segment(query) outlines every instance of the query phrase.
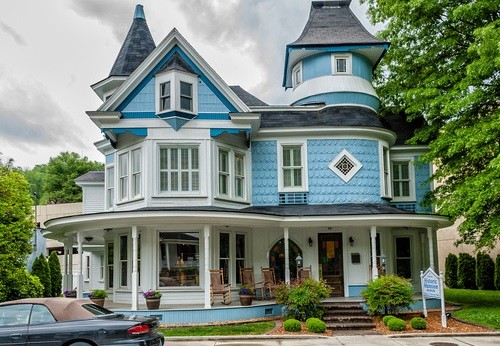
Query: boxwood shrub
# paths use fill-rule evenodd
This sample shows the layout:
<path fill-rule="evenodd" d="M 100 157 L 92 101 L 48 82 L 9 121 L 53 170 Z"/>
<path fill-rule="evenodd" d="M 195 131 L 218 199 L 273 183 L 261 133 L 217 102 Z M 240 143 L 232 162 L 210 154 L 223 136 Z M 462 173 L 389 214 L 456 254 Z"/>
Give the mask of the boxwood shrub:
<path fill-rule="evenodd" d="M 387 315 L 383 317 L 382 320 L 383 323 L 386 327 L 388 322 L 388 321 L 396 317 L 392 315 Z"/>
<path fill-rule="evenodd" d="M 313 317 L 306 320 L 306 326 L 308 331 L 315 333 L 321 333 L 325 332 L 326 328 L 326 324 L 322 320 Z"/>
<path fill-rule="evenodd" d="M 388 329 L 391 331 L 404 331 L 406 328 L 406 323 L 404 320 L 395 317 L 395 318 L 390 319 L 387 324 Z"/>
<path fill-rule="evenodd" d="M 288 319 L 284 321 L 284 330 L 290 332 L 297 332 L 301 331 L 301 322 L 297 320 L 292 318 L 293 319 Z"/>
<path fill-rule="evenodd" d="M 413 287 L 409 280 L 395 275 L 389 275 L 387 276 L 381 276 L 370 282 L 366 289 L 361 292 L 361 294 L 366 301 L 370 314 L 374 315 L 383 314 L 389 314 L 398 312 L 403 309 L 409 309 L 410 305 L 413 301 Z"/>
<path fill-rule="evenodd" d="M 410 320 L 410 324 L 413 329 L 419 330 L 423 330 L 427 328 L 427 322 L 424 318 L 420 317 L 415 317 Z"/>

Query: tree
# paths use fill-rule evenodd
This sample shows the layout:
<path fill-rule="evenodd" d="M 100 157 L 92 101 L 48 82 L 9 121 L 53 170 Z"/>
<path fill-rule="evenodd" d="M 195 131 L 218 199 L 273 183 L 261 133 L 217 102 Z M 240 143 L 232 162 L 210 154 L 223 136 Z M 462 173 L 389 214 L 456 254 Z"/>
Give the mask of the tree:
<path fill-rule="evenodd" d="M 49 256 L 48 263 L 50 269 L 51 289 L 51 296 L 56 297 L 60 296 L 62 292 L 62 276 L 60 263 L 56 252 L 52 251 Z"/>
<path fill-rule="evenodd" d="M 458 259 L 456 255 L 452 253 L 449 253 L 446 258 L 445 261 L 445 283 L 448 288 L 457 288 L 458 283 L 457 282 Z"/>
<path fill-rule="evenodd" d="M 33 169 L 26 169 L 22 171 L 22 173 L 26 180 L 29 182 L 30 186 L 31 195 L 35 197 L 35 204 L 47 204 L 47 197 L 45 191 L 45 182 L 47 174 L 46 175 L 47 168 L 47 164 L 41 164 L 39 165 L 35 165 Z"/>
<path fill-rule="evenodd" d="M 475 258 L 471 255 L 467 253 L 460 253 L 458 257 L 458 267 L 457 265 L 458 271 L 457 280 L 458 288 L 469 289 L 477 289 L 476 282 L 476 262 Z"/>
<path fill-rule="evenodd" d="M 490 255 L 484 252 L 478 252 L 476 258 L 476 286 L 481 290 L 490 290 L 494 289 L 494 263 Z"/>
<path fill-rule="evenodd" d="M 26 282 L 31 279 L 24 269 L 26 260 L 32 248 L 30 241 L 33 234 L 34 224 L 34 217 L 32 211 L 33 201 L 30 196 L 28 183 L 19 172 L 13 171 L 6 166 L 0 165 L 0 279 L 0 301 L 14 299 L 18 297 L 20 293 L 25 291 Z M 19 278 L 27 278 L 23 281 Z"/>
<path fill-rule="evenodd" d="M 69 203 L 82 201 L 82 191 L 80 187 L 75 184 L 74 180 L 80 176 L 90 171 L 103 169 L 103 164 L 95 161 L 89 161 L 87 157 L 82 158 L 76 153 L 62 152 L 56 157 L 50 159 L 47 165 L 45 190 L 48 202 L 57 203 Z"/>
<path fill-rule="evenodd" d="M 459 227 L 460 243 L 474 244 L 478 248 L 485 246 L 493 246 L 500 236 L 500 45 L 500 0 L 436 0 L 432 1 L 412 0 L 360 0 L 369 4 L 369 12 L 373 22 L 387 24 L 379 34 L 382 38 L 391 42 L 391 46 L 380 65 L 375 79 L 383 105 L 382 114 L 404 113 L 409 120 L 424 117 L 425 123 L 410 142 L 414 144 L 428 143 L 430 150 L 422 159 L 426 162 L 433 162 L 438 166 L 433 178 L 441 184 L 436 189 L 430 202 L 434 202 L 442 214 L 449 215 L 453 220 L 463 216 L 465 220 Z"/>
<path fill-rule="evenodd" d="M 33 264 L 31 274 L 38 277 L 40 281 L 43 286 L 43 297 L 52 297 L 52 290 L 51 275 L 49 265 L 42 253 L 40 256 L 36 258 Z"/>

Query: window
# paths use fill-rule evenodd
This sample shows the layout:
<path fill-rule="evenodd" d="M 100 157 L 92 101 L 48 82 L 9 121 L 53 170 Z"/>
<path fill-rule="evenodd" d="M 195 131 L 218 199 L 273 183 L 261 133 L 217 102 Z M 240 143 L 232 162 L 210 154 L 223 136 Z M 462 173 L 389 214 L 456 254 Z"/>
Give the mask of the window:
<path fill-rule="evenodd" d="M 246 259 L 246 238 L 245 234 L 221 232 L 219 235 L 219 268 L 224 270 L 224 283 L 237 284 L 241 283 L 240 273 L 241 269 L 245 267 Z"/>
<path fill-rule="evenodd" d="M 332 68 L 333 74 L 351 74 L 352 72 L 351 55 L 349 54 L 345 54 L 341 55 L 332 55 Z"/>
<path fill-rule="evenodd" d="M 111 243 L 107 243 L 107 286 L 108 288 L 112 288 L 114 287 L 113 282 L 114 284 L 114 243 L 110 242 Z"/>
<path fill-rule="evenodd" d="M 84 260 L 84 267 L 85 265 L 84 274 L 84 279 L 85 281 L 89 281 L 90 279 L 90 267 L 91 263 L 90 258 L 90 254 L 86 254 Z"/>
<path fill-rule="evenodd" d="M 107 186 L 107 190 L 106 196 L 107 206 L 108 208 L 112 208 L 114 204 L 114 167 L 108 167 L 106 176 Z"/>
<path fill-rule="evenodd" d="M 380 152 L 381 160 L 380 164 L 381 176 L 381 197 L 391 197 L 391 186 L 390 169 L 390 165 L 389 148 L 384 145 L 380 145 Z"/>
<path fill-rule="evenodd" d="M 283 185 L 285 188 L 294 187 L 302 187 L 302 177 L 303 171 L 301 155 L 301 146 L 284 146 L 282 149 L 283 154 L 282 158 L 283 180 Z"/>
<path fill-rule="evenodd" d="M 239 152 L 225 148 L 218 148 L 218 187 L 219 197 L 229 198 L 246 199 L 245 159 L 245 153 Z"/>
<path fill-rule="evenodd" d="M 171 81 L 166 81 L 168 82 L 160 83 L 160 93 L 159 98 L 160 102 L 159 109 L 161 111 L 171 110 Z"/>
<path fill-rule="evenodd" d="M 128 198 L 128 169 L 129 171 L 128 162 L 128 153 L 124 154 L 119 155 L 119 170 L 120 174 L 119 179 L 120 184 L 119 185 L 120 200 L 124 200 Z"/>
<path fill-rule="evenodd" d="M 126 235 L 122 235 L 119 239 L 119 251 L 120 257 L 119 255 L 120 285 L 122 287 L 127 287 L 128 285 L 128 236 Z"/>
<path fill-rule="evenodd" d="M 199 191 L 199 151 L 198 147 L 160 147 L 160 180 L 159 184 L 160 192 L 177 192 L 181 193 L 188 192 L 195 192 Z"/>
<path fill-rule="evenodd" d="M 410 176 L 410 162 L 392 162 L 393 191 L 393 195 L 395 199 L 409 199 L 411 196 L 411 191 L 410 185 L 411 181 Z"/>
<path fill-rule="evenodd" d="M 229 193 L 229 186 L 228 188 L 229 180 L 229 153 L 228 151 L 223 149 L 219 149 L 219 194 L 222 195 L 226 195 L 226 197 Z"/>
<path fill-rule="evenodd" d="M 219 268 L 223 270 L 224 278 L 224 282 L 227 283 L 229 282 L 229 276 L 230 268 L 229 270 L 230 258 L 230 233 L 220 233 L 219 240 Z"/>
<path fill-rule="evenodd" d="M 200 236 L 199 232 L 160 232 L 159 237 L 160 270 L 159 279 L 159 286 L 199 286 L 199 240 Z"/>
<path fill-rule="evenodd" d="M 180 81 L 180 108 L 183 110 L 193 111 L 193 101 L 192 88 L 192 84 Z"/>
<path fill-rule="evenodd" d="M 132 162 L 131 166 L 132 172 L 132 197 L 136 197 L 141 195 L 141 149 L 136 149 L 131 151 L 131 156 Z"/>
<path fill-rule="evenodd" d="M 19 304 L 17 305 L 10 305 L 0 306 L 0 315 L 1 327 L 10 326 L 16 326 L 27 325 L 31 313 L 32 305 L 30 304 Z M 2 336 L 2 340 L 7 340 L 7 336 Z"/>
<path fill-rule="evenodd" d="M 411 260 L 411 244 L 410 237 L 395 237 L 396 253 L 396 273 L 397 275 L 408 279 L 412 279 Z"/>
<path fill-rule="evenodd" d="M 245 198 L 245 157 L 243 154 L 239 153 L 235 153 L 235 175 L 234 179 L 235 191 L 235 197 L 240 198 Z"/>
<path fill-rule="evenodd" d="M 34 304 L 31 313 L 30 321 L 30 325 L 41 324 L 45 324 L 52 323 L 56 322 L 56 321 L 52 314 L 45 305 Z"/>
<path fill-rule="evenodd" d="M 100 282 L 104 281 L 105 261 L 104 256 L 102 253 L 99 257 L 99 280 Z"/>
<path fill-rule="evenodd" d="M 295 87 L 302 83 L 302 62 L 301 62 L 294 66 L 294 67 L 292 71 L 292 83 L 293 87 Z"/>
<path fill-rule="evenodd" d="M 246 242 L 245 235 L 243 234 L 236 234 L 236 255 L 235 259 L 236 263 L 236 283 L 239 284 L 241 283 L 241 278 L 239 274 L 240 273 L 242 268 L 245 268 L 246 256 Z"/>

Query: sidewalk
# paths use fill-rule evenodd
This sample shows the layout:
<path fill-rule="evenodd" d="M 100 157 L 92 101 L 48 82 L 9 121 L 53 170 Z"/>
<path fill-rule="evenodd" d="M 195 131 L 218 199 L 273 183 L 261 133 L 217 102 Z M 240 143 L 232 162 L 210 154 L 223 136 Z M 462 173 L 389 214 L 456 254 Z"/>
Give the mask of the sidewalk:
<path fill-rule="evenodd" d="M 419 346 L 429 345 L 433 346 L 492 346 L 500 345 L 500 333 L 496 332 L 492 333 L 470 334 L 461 334 L 443 335 L 445 334 L 409 336 L 398 337 L 382 335 L 331 336 L 333 337 L 313 336 L 251 336 L 217 337 L 179 337 L 165 338 L 165 345 L 173 344 L 178 345 L 217 346 L 322 346 L 341 345 L 364 346 L 400 346 L 404 345 Z"/>

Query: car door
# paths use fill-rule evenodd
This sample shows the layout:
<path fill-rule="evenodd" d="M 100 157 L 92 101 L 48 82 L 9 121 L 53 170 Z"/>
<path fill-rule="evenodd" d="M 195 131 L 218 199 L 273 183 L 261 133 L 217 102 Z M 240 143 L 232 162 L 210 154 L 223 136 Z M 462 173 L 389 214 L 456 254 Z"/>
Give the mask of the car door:
<path fill-rule="evenodd" d="M 0 306 L 0 346 L 9 345 L 9 346 L 22 345 L 26 345 L 28 333 L 28 323 L 31 310 L 33 304 L 14 304 L 10 305 L 6 305 Z"/>
<path fill-rule="evenodd" d="M 60 345 L 64 342 L 61 339 L 58 324 L 52 314 L 46 306 L 38 304 L 34 304 L 31 313 L 28 332 L 28 337 L 26 345 L 51 346 Z"/>

